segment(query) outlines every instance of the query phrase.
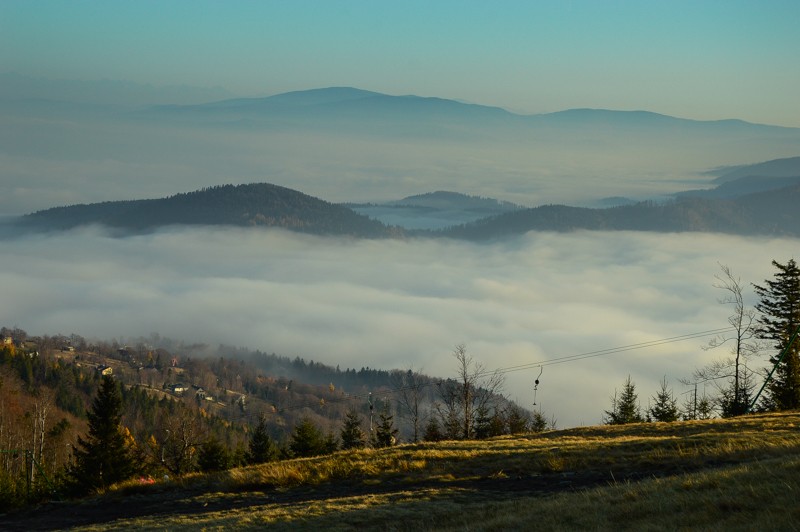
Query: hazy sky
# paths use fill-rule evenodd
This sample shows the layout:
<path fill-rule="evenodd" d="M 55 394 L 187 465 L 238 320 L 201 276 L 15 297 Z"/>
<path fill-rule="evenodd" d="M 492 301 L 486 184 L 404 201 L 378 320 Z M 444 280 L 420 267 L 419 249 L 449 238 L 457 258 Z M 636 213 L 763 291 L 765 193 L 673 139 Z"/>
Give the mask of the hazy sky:
<path fill-rule="evenodd" d="M 732 0 L 492 2 L 444 1 L 375 2 L 371 1 L 139 1 L 133 2 L 77 1 L 0 2 L 0 71 L 50 78 L 131 80 L 138 83 L 220 86 L 240 95 L 264 95 L 305 88 L 346 85 L 389 93 L 457 98 L 532 113 L 579 107 L 644 109 L 682 117 L 703 119 L 734 118 L 780 125 L 800 126 L 800 69 L 796 55 L 800 49 L 800 3 L 793 0 L 759 2 Z"/>

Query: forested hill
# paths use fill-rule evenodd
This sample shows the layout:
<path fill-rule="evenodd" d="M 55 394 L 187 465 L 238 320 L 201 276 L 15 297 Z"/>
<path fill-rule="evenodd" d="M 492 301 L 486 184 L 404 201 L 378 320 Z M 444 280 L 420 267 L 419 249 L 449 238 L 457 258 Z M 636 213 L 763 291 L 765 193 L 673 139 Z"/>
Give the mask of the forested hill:
<path fill-rule="evenodd" d="M 64 230 L 84 225 L 99 224 L 124 232 L 141 232 L 168 225 L 218 225 L 278 227 L 306 233 L 328 235 L 349 235 L 363 237 L 386 237 L 392 231 L 381 223 L 356 213 L 348 208 L 330 203 L 285 187 L 263 183 L 242 185 L 222 185 L 160 199 L 116 201 L 51 208 L 24 216 L 21 223 L 28 228 L 51 230 Z"/>
<path fill-rule="evenodd" d="M 755 193 L 728 200 L 684 197 L 662 204 L 650 201 L 604 209 L 580 208 L 561 205 L 548 205 L 516 211 L 480 220 L 436 233 L 444 236 L 474 240 L 501 238 L 530 231 L 619 230 L 665 232 L 713 232 L 748 235 L 800 236 L 800 218 L 797 214 L 797 206 L 800 201 L 800 184 L 785 188 Z"/>
<path fill-rule="evenodd" d="M 124 235 L 145 232 L 169 225 L 219 225 L 253 227 L 257 226 L 274 227 L 318 235 L 344 235 L 366 238 L 401 236 L 405 234 L 478 240 L 510 237 L 530 231 L 571 231 L 575 230 L 677 232 L 712 232 L 745 235 L 800 236 L 800 218 L 795 211 L 800 201 L 800 182 L 778 189 L 758 191 L 730 198 L 683 195 L 665 203 L 650 201 L 607 208 L 586 208 L 561 205 L 545 205 L 534 208 L 520 208 L 441 230 L 427 229 L 404 230 L 358 213 L 344 205 L 336 205 L 294 190 L 270 184 L 224 185 L 160 199 L 120 201 L 52 208 L 23 216 L 20 223 L 23 230 L 63 230 L 90 224 L 103 225 Z M 443 208 L 430 206 L 415 215 L 431 218 L 436 214 L 464 222 L 464 213 L 475 214 L 464 206 L 456 215 Z M 387 218 L 384 222 L 400 224 Z"/>

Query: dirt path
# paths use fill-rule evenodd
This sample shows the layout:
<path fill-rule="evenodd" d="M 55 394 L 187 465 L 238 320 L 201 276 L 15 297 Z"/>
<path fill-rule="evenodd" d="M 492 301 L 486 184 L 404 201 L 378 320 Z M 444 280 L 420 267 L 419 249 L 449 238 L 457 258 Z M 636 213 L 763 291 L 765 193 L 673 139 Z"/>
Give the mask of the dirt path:
<path fill-rule="evenodd" d="M 386 482 L 375 485 L 341 481 L 314 486 L 302 486 L 288 490 L 274 490 L 263 492 L 245 492 L 215 500 L 204 496 L 207 491 L 182 489 L 125 496 L 108 496 L 68 502 L 48 503 L 19 512 L 0 516 L 0 529 L 11 531 L 60 530 L 78 526 L 111 524 L 115 520 L 148 516 L 193 515 L 272 504 L 320 501 L 335 497 L 364 495 L 377 493 L 388 494 L 415 489 L 442 487 L 459 488 L 460 497 L 475 498 L 485 501 L 506 499 L 510 496 L 540 496 L 607 485 L 611 483 L 635 481 L 656 476 L 663 476 L 664 472 L 639 472 L 622 476 L 594 471 L 546 474 L 497 479 L 491 478 L 449 481 L 445 484 L 439 481 L 426 481 L 415 483 Z"/>

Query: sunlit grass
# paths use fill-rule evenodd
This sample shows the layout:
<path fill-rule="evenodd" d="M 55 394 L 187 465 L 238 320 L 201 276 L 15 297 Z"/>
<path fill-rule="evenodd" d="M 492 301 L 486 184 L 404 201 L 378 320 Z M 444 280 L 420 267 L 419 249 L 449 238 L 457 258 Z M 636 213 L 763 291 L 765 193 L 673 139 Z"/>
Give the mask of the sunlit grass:
<path fill-rule="evenodd" d="M 800 413 L 749 416 L 734 420 L 580 428 L 537 435 L 508 436 L 486 441 L 459 441 L 405 445 L 387 449 L 342 452 L 329 456 L 269 463 L 208 475 L 197 474 L 153 485 L 124 484 L 111 489 L 104 497 L 155 497 L 170 494 L 175 508 L 190 507 L 192 512 L 122 520 L 85 530 L 137 528 L 149 530 L 282 529 L 360 530 L 364 529 L 429 530 L 489 530 L 537 528 L 559 530 L 625 528 L 640 530 L 672 528 L 721 530 L 763 528 L 752 525 L 770 518 L 770 528 L 794 529 L 800 521 L 796 501 L 800 492 Z M 511 488 L 527 479 L 543 478 L 556 484 L 580 474 L 592 474 L 601 480 L 600 487 L 545 495 L 517 494 Z M 490 491 L 476 489 L 480 482 L 492 482 Z"/>

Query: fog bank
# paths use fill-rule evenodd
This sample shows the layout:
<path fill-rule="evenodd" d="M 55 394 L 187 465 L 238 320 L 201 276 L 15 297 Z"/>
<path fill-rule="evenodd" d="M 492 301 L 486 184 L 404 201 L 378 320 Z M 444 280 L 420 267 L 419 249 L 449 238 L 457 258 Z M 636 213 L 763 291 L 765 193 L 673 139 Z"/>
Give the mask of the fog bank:
<path fill-rule="evenodd" d="M 0 284 L 3 288 L 0 325 L 20 327 L 35 335 L 69 333 L 104 339 L 150 335 L 154 333 L 184 341 L 243 346 L 343 367 L 414 368 L 443 378 L 454 374 L 451 353 L 456 343 L 465 343 L 470 354 L 491 369 L 541 362 L 561 357 L 725 327 L 729 309 L 716 302 L 723 294 L 712 286 L 719 262 L 728 265 L 748 285 L 772 276 L 771 259 L 783 261 L 792 256 L 797 240 L 743 238 L 717 235 L 578 232 L 570 234 L 532 233 L 507 242 L 482 245 L 443 240 L 356 240 L 321 238 L 276 231 L 194 228 L 120 239 L 92 230 L 3 241 L 4 252 L 0 256 Z M 685 391 L 677 382 L 699 365 L 725 353 L 702 351 L 703 338 L 545 367 L 536 399 L 545 413 L 556 417 L 560 427 L 599 423 L 612 395 L 629 373 L 638 386 L 644 408 L 665 374 L 678 394 Z M 530 408 L 537 368 L 507 374 L 507 394 Z"/>

